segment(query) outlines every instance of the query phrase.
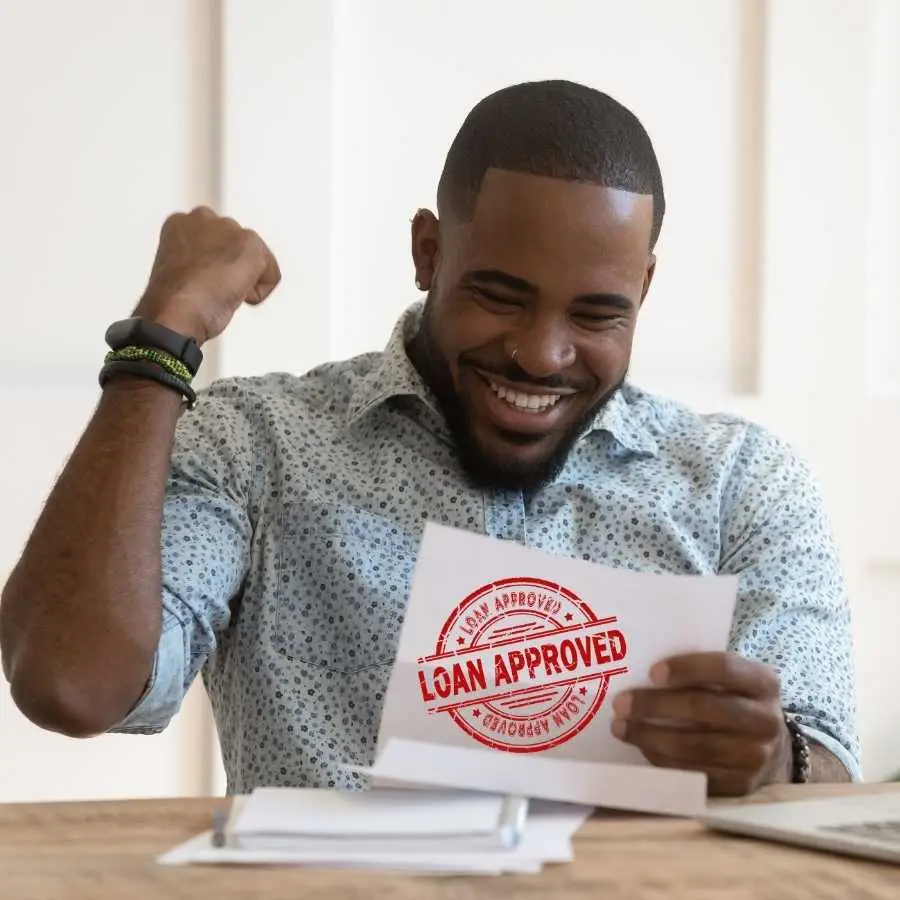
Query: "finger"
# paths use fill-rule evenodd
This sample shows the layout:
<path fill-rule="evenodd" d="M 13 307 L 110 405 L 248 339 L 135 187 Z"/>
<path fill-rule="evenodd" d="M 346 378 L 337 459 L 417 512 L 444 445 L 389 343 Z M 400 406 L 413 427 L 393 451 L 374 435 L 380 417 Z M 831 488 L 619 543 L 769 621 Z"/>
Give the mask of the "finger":
<path fill-rule="evenodd" d="M 691 687 L 718 688 L 727 692 L 751 698 L 770 698 L 779 696 L 780 685 L 777 673 L 770 667 L 758 661 L 750 660 L 733 653 L 710 652 L 689 654 L 671 657 L 651 668 L 651 679 L 656 686 L 674 688 Z"/>
<path fill-rule="evenodd" d="M 248 303 L 255 304 L 260 303 L 268 297 L 281 280 L 281 272 L 273 253 L 258 234 L 253 231 L 248 231 L 249 238 L 255 246 L 257 251 L 261 256 L 262 264 L 262 271 L 251 294 L 246 298 Z"/>
<path fill-rule="evenodd" d="M 663 758 L 652 758 L 648 754 L 644 754 L 648 762 L 657 767 L 702 772 L 707 776 L 707 792 L 709 796 L 730 797 L 745 796 L 755 790 L 760 783 L 760 779 L 757 773 L 746 770 L 727 768 L 711 765 L 697 761 L 676 761 Z"/>
<path fill-rule="evenodd" d="M 746 736 L 729 733 L 675 728 L 667 726 L 628 720 L 616 720 L 613 724 L 613 734 L 624 742 L 637 747 L 651 763 L 669 767 L 716 768 L 749 771 L 755 773 L 765 770 L 770 764 L 777 749 L 776 741 L 752 740 Z"/>
<path fill-rule="evenodd" d="M 664 721 L 677 722 L 699 729 L 738 733 L 766 738 L 776 738 L 782 725 L 780 707 L 737 695 L 697 688 L 675 689 L 635 689 L 618 695 L 613 702 L 613 711 L 622 718 L 637 721 Z"/>

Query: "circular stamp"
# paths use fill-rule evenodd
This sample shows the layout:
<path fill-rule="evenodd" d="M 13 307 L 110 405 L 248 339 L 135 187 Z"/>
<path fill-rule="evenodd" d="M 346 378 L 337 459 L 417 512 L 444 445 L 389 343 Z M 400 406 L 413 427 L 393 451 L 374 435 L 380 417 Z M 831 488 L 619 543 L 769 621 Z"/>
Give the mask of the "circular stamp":
<path fill-rule="evenodd" d="M 530 577 L 504 579 L 478 588 L 462 601 L 447 618 L 436 641 L 434 654 L 418 659 L 419 690 L 429 714 L 447 714 L 459 728 L 480 743 L 497 750 L 522 753 L 545 751 L 567 742 L 589 725 L 603 704 L 611 677 L 627 672 L 627 642 L 614 616 L 599 618 L 585 601 L 562 585 Z"/>

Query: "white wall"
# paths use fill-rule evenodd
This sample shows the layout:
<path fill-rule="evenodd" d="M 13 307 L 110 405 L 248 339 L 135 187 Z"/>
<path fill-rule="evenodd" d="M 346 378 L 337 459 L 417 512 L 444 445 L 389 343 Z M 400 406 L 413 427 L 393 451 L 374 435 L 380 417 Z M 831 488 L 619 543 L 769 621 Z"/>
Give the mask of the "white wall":
<path fill-rule="evenodd" d="M 283 286 L 262 308 L 242 311 L 217 346 L 209 373 L 250 374 L 276 369 L 303 371 L 315 363 L 381 346 L 400 310 L 416 296 L 409 259 L 409 220 L 417 207 L 431 205 L 444 153 L 468 108 L 486 93 L 515 80 L 565 76 L 598 85 L 633 107 L 650 131 L 663 165 L 669 208 L 659 247 L 659 269 L 639 333 L 633 372 L 637 380 L 703 408 L 722 407 L 749 414 L 799 443 L 824 480 L 854 593 L 866 775 L 875 779 L 900 768 L 900 665 L 890 637 L 900 579 L 900 355 L 900 211 L 900 69 L 895 50 L 900 4 L 887 0 L 638 0 L 626 4 L 585 0 L 460 0 L 452 4 L 428 0 L 157 0 L 153 5 L 94 0 L 76 6 L 33 0 L 0 6 L 0 102 L 18 124 L 15 141 L 0 142 L 0 247 L 16 249 L 0 260 L 0 285 L 11 327 L 0 334 L 0 414 L 17 429 L 0 465 L 7 511 L 0 525 L 0 572 L 11 564 L 52 479 L 92 403 L 104 327 L 132 303 L 146 276 L 160 220 L 171 210 L 209 201 L 257 229 L 274 248 L 284 272 Z M 0 797 L 187 793 L 222 786 L 221 768 L 210 749 L 205 705 L 196 694 L 168 736 L 73 743 L 31 730 L 0 691 L 1 753 L 30 761 L 14 775 L 0 764 Z"/>
<path fill-rule="evenodd" d="M 214 125 L 210 96 L 212 3 L 159 0 L 144 4 L 99 0 L 0 3 L 0 108 L 5 116 L 0 152 L 0 291 L 4 324 L 0 331 L 0 419 L 7 425 L 0 455 L 0 574 L 11 569 L 42 502 L 97 400 L 96 378 L 106 349 L 102 338 L 108 323 L 130 313 L 146 281 L 161 222 L 172 209 L 210 200 Z M 106 737 L 90 742 L 73 741 L 34 729 L 14 708 L 4 681 L 0 687 L 0 800 L 182 794 L 202 789 L 208 776 L 202 707 L 192 696 L 189 715 L 180 717 L 166 734 L 151 738 Z"/>

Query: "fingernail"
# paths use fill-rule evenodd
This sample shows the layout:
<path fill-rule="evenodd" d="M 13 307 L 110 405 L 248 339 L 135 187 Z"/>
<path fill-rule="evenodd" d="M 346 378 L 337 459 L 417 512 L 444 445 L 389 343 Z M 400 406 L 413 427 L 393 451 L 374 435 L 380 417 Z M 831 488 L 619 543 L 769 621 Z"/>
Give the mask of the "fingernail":
<path fill-rule="evenodd" d="M 669 676 L 669 667 L 664 663 L 658 663 L 653 666 L 650 671 L 650 678 L 652 683 L 657 686 L 663 686 L 668 682 Z"/>
<path fill-rule="evenodd" d="M 611 732 L 616 738 L 623 739 L 626 733 L 627 725 L 623 719 L 614 719 L 611 725 Z"/>
<path fill-rule="evenodd" d="M 619 716 L 626 719 L 631 713 L 633 702 L 631 693 L 624 692 L 617 695 L 614 700 L 612 706 L 614 712 Z"/>

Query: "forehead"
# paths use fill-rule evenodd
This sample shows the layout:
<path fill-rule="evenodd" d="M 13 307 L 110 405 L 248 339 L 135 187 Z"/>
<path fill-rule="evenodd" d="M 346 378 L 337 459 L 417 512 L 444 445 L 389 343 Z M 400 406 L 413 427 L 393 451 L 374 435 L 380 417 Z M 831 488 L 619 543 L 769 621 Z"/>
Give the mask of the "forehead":
<path fill-rule="evenodd" d="M 489 266 L 540 269 L 545 266 L 580 270 L 601 268 L 619 270 L 624 277 L 643 272 L 647 265 L 653 214 L 653 197 L 596 185 L 493 169 L 484 176 L 471 219 L 463 228 L 461 251 L 468 267 Z"/>

